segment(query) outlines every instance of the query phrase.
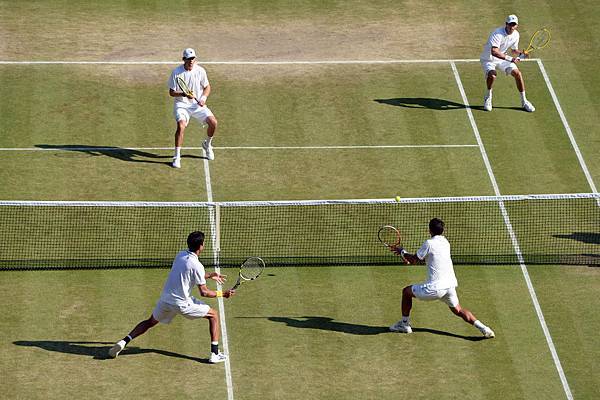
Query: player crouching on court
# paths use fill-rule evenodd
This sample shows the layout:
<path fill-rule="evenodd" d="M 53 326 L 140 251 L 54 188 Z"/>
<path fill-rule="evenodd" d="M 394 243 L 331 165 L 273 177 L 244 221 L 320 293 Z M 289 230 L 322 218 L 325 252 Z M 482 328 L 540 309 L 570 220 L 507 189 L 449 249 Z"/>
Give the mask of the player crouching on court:
<path fill-rule="evenodd" d="M 217 128 L 217 120 L 212 112 L 206 105 L 207 99 L 211 91 L 211 87 L 205 69 L 196 64 L 196 54 L 193 48 L 188 48 L 183 51 L 183 64 L 173 70 L 168 82 L 169 90 L 169 95 L 174 98 L 174 114 L 177 124 L 175 136 L 175 153 L 172 165 L 175 168 L 181 168 L 181 148 L 183 143 L 184 131 L 189 123 L 191 116 L 195 118 L 203 125 L 208 125 L 207 132 L 207 137 L 202 144 L 207 160 L 214 160 L 214 154 L 212 146 L 212 139 Z M 178 78 L 180 78 L 191 92 L 185 93 L 187 89 L 183 88 L 178 83 Z M 198 93 L 201 93 L 200 97 L 196 97 Z"/>
<path fill-rule="evenodd" d="M 522 60 L 517 56 L 524 52 L 518 50 L 520 34 L 517 30 L 518 23 L 518 19 L 516 15 L 509 15 L 506 19 L 504 27 L 499 27 L 490 34 L 480 57 L 480 61 L 483 69 L 486 81 L 487 89 L 484 99 L 484 110 L 488 111 L 492 111 L 492 87 L 496 78 L 496 67 L 514 77 L 517 88 L 520 93 L 522 106 L 525 111 L 530 112 L 534 112 L 535 108 L 527 99 L 525 93 L 525 86 L 522 74 L 516 65 Z"/>
<path fill-rule="evenodd" d="M 205 273 L 204 267 L 197 258 L 204 248 L 204 232 L 197 231 L 189 234 L 187 240 L 188 250 L 180 251 L 175 258 L 159 300 L 151 315 L 148 319 L 141 322 L 124 338 L 116 343 L 109 351 L 109 356 L 114 359 L 132 339 L 143 334 L 160 322 L 166 324 L 170 323 L 173 318 L 179 314 L 188 319 L 206 318 L 209 322 L 209 328 L 211 340 L 211 350 L 209 358 L 209 363 L 219 363 L 227 360 L 227 355 L 220 352 L 218 348 L 220 327 L 218 312 L 199 300 L 191 296 L 192 289 L 196 284 L 202 297 L 224 297 L 228 298 L 235 294 L 235 290 L 231 289 L 223 292 L 210 290 L 206 285 L 206 279 L 212 279 L 219 283 L 224 283 L 226 276 L 215 272 Z"/>
<path fill-rule="evenodd" d="M 468 310 L 460 306 L 456 290 L 458 285 L 451 258 L 450 245 L 447 239 L 442 235 L 444 230 L 444 221 L 434 218 L 429 223 L 429 231 L 432 237 L 426 240 L 416 254 L 410 254 L 401 247 L 392 247 L 391 251 L 402 256 L 405 262 L 413 264 L 425 260 L 427 265 L 428 279 L 425 283 L 410 285 L 404 288 L 402 294 L 402 319 L 388 328 L 393 332 L 412 333 L 409 317 L 412 306 L 412 298 L 415 297 L 423 301 L 439 300 L 447 304 L 452 312 L 470 324 L 474 325 L 487 339 L 496 336 L 492 330 L 481 322 Z"/>

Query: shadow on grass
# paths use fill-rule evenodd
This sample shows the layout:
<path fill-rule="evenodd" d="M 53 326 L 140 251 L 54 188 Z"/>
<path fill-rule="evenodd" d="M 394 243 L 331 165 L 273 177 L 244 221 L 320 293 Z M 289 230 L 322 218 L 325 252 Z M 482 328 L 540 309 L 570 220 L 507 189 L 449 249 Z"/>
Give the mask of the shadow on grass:
<path fill-rule="evenodd" d="M 37 347 L 49 351 L 70 354 L 88 356 L 98 360 L 104 360 L 109 359 L 108 352 L 114 343 L 106 342 L 76 341 L 55 341 L 43 340 L 41 341 L 16 341 L 12 343 L 18 346 L 31 347 Z M 165 356 L 184 359 L 204 363 L 208 363 L 208 358 L 198 358 L 167 351 L 154 349 L 146 349 L 127 346 L 119 355 L 119 357 L 131 355 L 151 353 L 159 354 Z"/>
<path fill-rule="evenodd" d="M 437 335 L 446 336 L 465 340 L 472 341 L 479 341 L 487 339 L 482 335 L 475 336 L 466 336 L 452 333 L 433 329 L 425 328 L 416 328 L 412 327 L 413 333 L 429 333 Z"/>
<path fill-rule="evenodd" d="M 558 234 L 553 236 L 557 238 L 568 239 L 584 243 L 593 244 L 600 244 L 600 233 L 586 232 L 574 232 L 571 234 Z"/>
<path fill-rule="evenodd" d="M 329 317 L 307 316 L 294 318 L 284 317 L 273 317 L 237 317 L 240 318 L 265 318 L 271 321 L 285 324 L 290 327 L 305 329 L 314 329 L 338 332 L 356 335 L 375 335 L 388 333 L 392 333 L 387 326 L 373 326 L 334 321 L 334 319 Z M 484 339 L 484 336 L 465 336 L 427 328 L 413 328 L 413 333 L 428 333 L 472 341 L 478 341 Z"/>
<path fill-rule="evenodd" d="M 400 98 L 378 99 L 374 99 L 374 101 L 383 104 L 408 108 L 419 108 L 439 110 L 454 110 L 467 108 L 464 104 L 442 99 L 434 98 L 422 98 L 418 97 L 416 98 Z"/>
<path fill-rule="evenodd" d="M 60 151 L 67 152 L 64 154 L 79 154 L 85 156 L 105 156 L 127 162 L 148 163 L 161 164 L 171 166 L 172 156 L 163 156 L 145 151 L 111 146 L 96 146 L 74 145 L 59 145 L 39 144 L 35 146 L 42 149 L 54 149 Z M 191 155 L 182 155 L 182 158 L 190 158 L 203 159 L 206 157 Z M 168 161 L 157 161 L 160 159 Z"/>
<path fill-rule="evenodd" d="M 464 104 L 442 99 L 434 98 L 422 98 L 419 97 L 415 98 L 400 98 L 378 99 L 374 99 L 374 101 L 383 104 L 394 106 L 407 108 L 441 110 L 450 110 L 465 109 L 466 107 Z M 524 111 L 521 107 L 502 107 L 494 106 L 494 108 Z M 469 108 L 473 110 L 484 111 L 483 106 L 481 105 L 470 105 Z"/>

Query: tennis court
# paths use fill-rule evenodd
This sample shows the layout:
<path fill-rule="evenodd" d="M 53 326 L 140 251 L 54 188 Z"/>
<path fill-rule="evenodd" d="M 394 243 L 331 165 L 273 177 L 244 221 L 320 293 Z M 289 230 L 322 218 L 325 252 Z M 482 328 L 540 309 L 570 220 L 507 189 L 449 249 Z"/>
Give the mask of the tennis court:
<path fill-rule="evenodd" d="M 440 14 L 436 3 L 399 9 L 393 1 L 353 2 L 344 5 L 315 2 L 208 3 L 215 24 L 204 40 L 192 39 L 214 89 L 208 103 L 219 120 L 214 161 L 205 161 L 200 144 L 206 133 L 193 122 L 186 133 L 181 170 L 170 169 L 174 124 L 165 82 L 189 36 L 167 29 L 168 21 L 190 13 L 195 24 L 203 22 L 190 4 L 177 11 L 162 2 L 94 5 L 41 3 L 14 5 L 0 1 L 0 10 L 12 9 L 0 34 L 13 40 L 0 49 L 0 201 L 29 201 L 25 215 L 3 205 L 2 268 L 17 268 L 0 272 L 0 299 L 7 309 L 0 326 L 3 333 L 0 392 L 5 398 L 210 397 L 226 399 L 293 398 L 439 398 L 592 399 L 598 391 L 599 270 L 600 220 L 596 186 L 600 172 L 598 120 L 593 101 L 600 87 L 591 55 L 598 47 L 585 36 L 596 29 L 593 2 L 584 2 L 566 14 L 575 23 L 555 29 L 551 50 L 521 65 L 536 113 L 522 113 L 512 79 L 500 76 L 494 90 L 494 111 L 482 110 L 483 83 L 477 58 L 486 35 L 511 11 L 521 15 L 523 39 L 539 26 L 566 20 L 558 1 L 489 10 L 462 1 L 451 6 L 448 19 L 468 21 L 443 48 L 436 39 L 436 27 L 459 28 Z M 224 315 L 223 343 L 231 358 L 225 365 L 208 365 L 208 324 L 177 319 L 133 341 L 117 360 L 106 360 L 108 348 L 151 312 L 166 276 L 165 268 L 127 268 L 123 266 L 167 266 L 192 228 L 215 232 L 211 205 L 221 204 L 221 223 L 224 261 L 256 255 L 275 260 L 259 280 L 243 285 L 236 297 L 221 302 L 207 300 Z M 441 215 L 448 223 L 448 234 L 460 264 L 456 266 L 461 302 L 495 330 L 497 337 L 489 341 L 437 303 L 415 302 L 412 335 L 390 334 L 387 327 L 400 318 L 401 287 L 425 279 L 424 267 L 393 265 L 375 238 L 380 218 L 404 227 L 412 251 L 426 238 L 426 220 Z M 37 39 L 20 27 L 18 13 L 32 13 L 46 33 Z M 425 199 L 478 197 L 486 198 L 454 206 Z M 239 207 L 244 202 L 290 202 L 293 206 Z M 70 209 L 57 201 L 97 203 L 89 215 L 81 205 Z M 214 266 L 214 243 L 209 242 L 203 263 Z M 151 44 L 144 27 L 155 26 L 160 38 Z M 400 23 L 410 16 L 420 40 Z M 561 201 L 534 198 L 547 193 L 570 197 Z M 148 202 L 169 203 L 174 207 L 135 208 Z M 349 199 L 356 203 L 320 207 L 320 203 Z M 134 18 L 129 33 L 113 25 Z M 30 47 L 33 55 L 21 55 L 14 41 Z M 89 25 L 74 20 L 69 13 L 88 15 Z M 559 260 L 564 248 L 582 258 Z M 74 36 L 87 28 L 90 34 L 75 45 Z M 82 267 L 86 269 L 49 270 L 47 266 Z M 575 193 L 592 193 L 584 199 L 570 199 Z M 566 37 L 579 37 L 575 50 Z M 40 246 L 50 236 L 53 249 Z M 371 199 L 384 205 L 357 204 Z M 72 23 L 63 40 L 64 23 Z"/>

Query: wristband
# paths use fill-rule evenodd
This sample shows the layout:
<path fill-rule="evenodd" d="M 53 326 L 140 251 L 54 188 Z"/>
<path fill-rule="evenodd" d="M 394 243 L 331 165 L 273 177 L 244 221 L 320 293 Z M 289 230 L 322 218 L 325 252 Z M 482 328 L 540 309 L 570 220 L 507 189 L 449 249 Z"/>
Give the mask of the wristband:
<path fill-rule="evenodd" d="M 217 290 L 216 293 L 216 297 L 223 297 L 223 292 L 221 290 Z"/>
<path fill-rule="evenodd" d="M 505 60 L 511 62 L 513 62 L 514 59 L 512 59 L 514 58 L 508 55 L 505 55 Z"/>
<path fill-rule="evenodd" d="M 200 101 L 206 102 L 207 98 L 207 96 L 203 95 L 200 97 Z"/>

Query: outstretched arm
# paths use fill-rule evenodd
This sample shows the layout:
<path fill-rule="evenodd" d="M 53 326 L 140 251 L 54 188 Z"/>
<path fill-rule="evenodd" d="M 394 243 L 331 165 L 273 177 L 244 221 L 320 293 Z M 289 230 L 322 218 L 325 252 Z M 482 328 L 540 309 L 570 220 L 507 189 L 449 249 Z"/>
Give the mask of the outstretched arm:
<path fill-rule="evenodd" d="M 198 285 L 198 288 L 202 297 L 206 297 L 210 298 L 221 297 L 229 298 L 235 294 L 235 290 L 233 289 L 229 289 L 225 291 L 216 290 L 214 291 L 210 289 L 204 284 L 205 285 Z"/>
<path fill-rule="evenodd" d="M 408 252 L 401 247 L 391 247 L 390 250 L 397 255 L 401 256 L 406 264 L 415 264 L 421 261 L 416 255 L 408 253 Z"/>

